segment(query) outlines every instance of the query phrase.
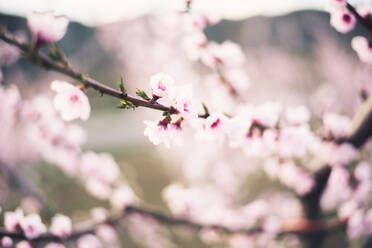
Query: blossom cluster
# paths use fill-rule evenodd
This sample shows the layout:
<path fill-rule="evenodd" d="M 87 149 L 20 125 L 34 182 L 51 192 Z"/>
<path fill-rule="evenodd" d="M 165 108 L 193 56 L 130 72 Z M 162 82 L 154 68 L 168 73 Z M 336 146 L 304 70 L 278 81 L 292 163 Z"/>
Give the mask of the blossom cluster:
<path fill-rule="evenodd" d="M 329 0 L 331 18 L 330 16 L 330 24 L 339 32 L 343 33 L 347 33 L 354 29 L 357 21 L 355 15 L 348 10 L 347 5 L 347 0 Z M 359 58 L 362 62 L 368 63 L 372 63 L 372 46 L 370 41 L 365 37 L 361 36 L 357 36 L 352 39 L 351 45 L 353 49 L 357 54 Z M 372 15 L 372 7 L 366 4 L 361 6 L 356 9 L 357 13 L 363 18 L 364 18 L 366 22 L 370 22 Z"/>

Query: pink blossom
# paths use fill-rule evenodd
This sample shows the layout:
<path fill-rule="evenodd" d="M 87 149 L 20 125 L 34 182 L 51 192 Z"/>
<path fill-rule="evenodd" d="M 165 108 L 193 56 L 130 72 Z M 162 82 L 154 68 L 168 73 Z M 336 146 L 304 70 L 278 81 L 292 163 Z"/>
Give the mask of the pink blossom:
<path fill-rule="evenodd" d="M 332 9 L 338 9 L 345 8 L 346 6 L 347 0 L 328 0 L 329 4 Z"/>
<path fill-rule="evenodd" d="M 119 177 L 120 171 L 118 166 L 111 154 L 105 153 L 98 154 L 90 151 L 85 153 L 81 156 L 80 163 L 80 167 L 81 173 L 83 178 L 94 178 L 107 184 L 112 184 Z"/>
<path fill-rule="evenodd" d="M 8 236 L 4 236 L 1 240 L 1 247 L 8 248 L 12 248 L 13 246 L 13 240 L 9 237 Z"/>
<path fill-rule="evenodd" d="M 232 69 L 226 70 L 224 74 L 225 78 L 233 88 L 237 91 L 243 91 L 247 90 L 250 86 L 250 80 L 247 74 L 243 69 L 239 68 L 234 68 Z"/>
<path fill-rule="evenodd" d="M 46 232 L 46 227 L 42 222 L 40 216 L 37 214 L 32 214 L 23 218 L 20 224 L 23 231 L 25 235 L 28 239 L 34 239 L 38 237 L 39 237 L 39 235 L 45 232 Z"/>
<path fill-rule="evenodd" d="M 22 209 L 17 209 L 16 211 L 12 212 L 5 212 L 4 217 L 4 223 L 6 230 L 12 232 L 16 232 L 21 227 L 21 223 L 24 218 L 24 213 L 23 213 Z"/>
<path fill-rule="evenodd" d="M 332 113 L 328 112 L 324 114 L 323 119 L 324 126 L 325 130 L 333 136 L 333 137 L 338 138 L 346 137 L 350 134 L 351 130 L 351 122 L 350 118 L 334 113 Z"/>
<path fill-rule="evenodd" d="M 118 236 L 116 231 L 114 227 L 104 224 L 106 225 L 99 225 L 95 230 L 96 235 L 103 241 L 106 243 L 111 244 L 116 243 L 118 240 Z"/>
<path fill-rule="evenodd" d="M 366 38 L 361 36 L 357 36 L 352 39 L 351 45 L 353 49 L 357 54 L 359 58 L 362 62 L 368 63 L 372 63 L 372 47 L 370 41 Z"/>
<path fill-rule="evenodd" d="M 192 98 L 192 85 L 190 84 L 186 84 L 188 85 L 185 85 L 174 87 L 171 93 L 171 97 L 174 103 L 174 105 L 173 106 L 184 119 L 193 119 L 198 117 L 198 115 L 195 109 L 195 104 Z"/>
<path fill-rule="evenodd" d="M 33 248 L 30 242 L 23 240 L 25 241 L 21 241 L 17 243 L 15 248 Z"/>
<path fill-rule="evenodd" d="M 279 119 L 281 112 L 282 109 L 280 104 L 275 102 L 267 102 L 265 103 L 260 105 L 253 108 L 252 117 L 252 121 L 260 124 L 267 127 L 274 127 L 277 123 Z"/>
<path fill-rule="evenodd" d="M 127 185 L 123 185 L 119 187 L 118 187 L 113 193 L 110 199 L 110 202 L 113 207 L 117 209 L 122 210 L 126 207 L 130 205 L 136 204 L 138 202 L 138 198 L 137 197 L 131 188 Z"/>
<path fill-rule="evenodd" d="M 338 215 L 341 220 L 346 220 L 351 217 L 353 213 L 357 210 L 358 206 L 358 204 L 353 199 L 342 204 L 338 210 Z"/>
<path fill-rule="evenodd" d="M 71 234 L 72 230 L 72 223 L 70 218 L 66 216 L 62 215 L 57 215 L 52 218 L 52 221 L 50 229 L 51 233 L 61 238 L 65 238 Z"/>
<path fill-rule="evenodd" d="M 182 132 L 181 123 L 170 123 L 170 121 L 166 118 L 162 120 L 157 122 L 151 121 L 144 121 L 146 127 L 144 131 L 144 135 L 148 137 L 151 142 L 155 145 L 159 145 L 160 143 L 164 143 L 164 145 L 168 148 L 169 148 L 171 143 L 178 145 L 182 144 Z"/>
<path fill-rule="evenodd" d="M 353 213 L 349 219 L 347 225 L 347 230 L 348 236 L 352 239 L 356 238 L 364 234 L 366 230 L 364 220 L 365 217 L 361 209 Z"/>
<path fill-rule="evenodd" d="M 337 9 L 331 11 L 330 23 L 338 32 L 343 33 L 347 33 L 354 29 L 356 22 L 356 20 L 355 16 L 346 9 Z"/>
<path fill-rule="evenodd" d="M 79 118 L 83 120 L 88 120 L 90 113 L 90 107 L 88 98 L 84 92 L 80 89 L 67 82 L 61 81 L 56 81 L 51 82 L 51 88 L 57 93 L 54 99 L 54 106 L 61 115 L 62 119 L 66 121 L 70 121 Z"/>
<path fill-rule="evenodd" d="M 356 167 L 354 171 L 354 175 L 357 180 L 362 181 L 368 181 L 372 179 L 372 166 L 370 163 L 366 162 L 360 162 Z"/>
<path fill-rule="evenodd" d="M 152 92 L 152 95 L 159 98 L 168 96 L 171 90 L 174 83 L 174 79 L 170 76 L 162 72 L 151 76 L 150 81 L 150 88 Z"/>
<path fill-rule="evenodd" d="M 66 248 L 65 245 L 64 245 L 60 243 L 52 242 L 53 243 L 49 243 L 44 247 L 47 248 Z"/>
<path fill-rule="evenodd" d="M 214 68 L 221 66 L 225 68 L 241 66 L 245 62 L 245 57 L 243 52 L 239 45 L 231 41 L 226 41 L 221 44 L 219 44 L 212 42 L 208 43 L 206 50 L 203 54 L 202 59 L 203 63 L 208 66 Z"/>
<path fill-rule="evenodd" d="M 47 43 L 59 41 L 65 35 L 69 21 L 66 17 L 55 17 L 53 11 L 47 11 L 49 12 L 38 13 L 34 13 L 27 17 L 27 23 L 34 37 L 34 45 L 37 46 L 43 43 Z"/>
<path fill-rule="evenodd" d="M 315 182 L 311 174 L 298 167 L 292 163 L 286 163 L 281 165 L 279 176 L 280 181 L 287 186 L 293 188 L 298 194 L 302 195 L 310 191 L 313 187 L 315 183 Z"/>
<path fill-rule="evenodd" d="M 220 112 L 216 112 L 214 113 L 213 113 L 208 117 L 204 120 L 196 120 L 193 124 L 196 129 L 197 127 L 196 139 L 201 140 L 221 140 L 228 131 L 229 129 L 229 122 L 228 118 L 222 113 Z"/>
<path fill-rule="evenodd" d="M 77 243 L 77 247 L 80 248 L 103 248 L 102 242 L 94 235 L 90 234 L 86 234 L 78 239 Z"/>
<path fill-rule="evenodd" d="M 286 127 L 282 129 L 279 135 L 279 139 L 277 143 L 277 149 L 280 156 L 287 157 L 304 157 L 310 149 L 309 145 L 310 146 L 314 140 L 314 136 L 310 129 L 309 125 L 306 124 L 298 126 L 292 126 Z"/>
<path fill-rule="evenodd" d="M 202 55 L 207 44 L 207 40 L 206 36 L 202 33 L 195 33 L 185 37 L 182 44 L 185 51 L 190 60 L 194 61 L 199 59 Z"/>
<path fill-rule="evenodd" d="M 299 106 L 287 108 L 285 115 L 288 122 L 293 125 L 299 125 L 308 122 L 310 118 L 310 113 L 308 109 L 305 106 L 301 105 Z"/>
<path fill-rule="evenodd" d="M 372 6 L 368 4 L 364 4 L 357 7 L 358 14 L 359 13 L 363 18 L 367 19 L 372 17 Z"/>

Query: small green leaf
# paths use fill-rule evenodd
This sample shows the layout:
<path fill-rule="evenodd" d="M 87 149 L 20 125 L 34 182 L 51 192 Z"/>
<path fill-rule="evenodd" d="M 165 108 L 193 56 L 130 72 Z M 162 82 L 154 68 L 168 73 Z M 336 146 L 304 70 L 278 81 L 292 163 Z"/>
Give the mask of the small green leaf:
<path fill-rule="evenodd" d="M 123 78 L 122 76 L 120 77 L 119 88 L 122 93 L 122 94 L 126 95 L 127 93 L 127 91 L 124 85 Z"/>
<path fill-rule="evenodd" d="M 137 88 L 136 89 L 136 95 L 147 101 L 150 101 L 151 99 L 145 92 Z"/>
<path fill-rule="evenodd" d="M 117 104 L 117 108 L 122 109 L 133 109 L 133 110 L 137 107 L 134 104 L 126 100 L 122 100 L 118 106 Z"/>
<path fill-rule="evenodd" d="M 69 64 L 67 59 L 63 52 L 62 51 L 57 45 L 56 43 L 51 43 L 50 49 L 49 52 L 49 56 L 56 61 L 63 63 L 64 65 L 68 65 Z"/>

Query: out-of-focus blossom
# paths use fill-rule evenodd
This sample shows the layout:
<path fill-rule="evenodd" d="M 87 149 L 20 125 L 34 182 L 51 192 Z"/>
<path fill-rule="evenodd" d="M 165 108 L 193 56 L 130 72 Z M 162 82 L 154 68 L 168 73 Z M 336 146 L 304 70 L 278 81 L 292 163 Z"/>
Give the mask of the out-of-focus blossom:
<path fill-rule="evenodd" d="M 197 130 L 196 137 L 196 139 L 201 140 L 221 140 L 226 133 L 227 135 L 227 132 L 229 128 L 229 121 L 227 117 L 222 113 L 218 112 L 214 112 L 216 113 L 212 113 L 209 117 L 204 120 L 194 120 L 196 121 L 192 123 Z"/>
<path fill-rule="evenodd" d="M 66 216 L 62 215 L 56 215 L 56 216 L 52 218 L 52 221 L 50 229 L 51 233 L 61 238 L 65 238 L 71 234 L 72 230 L 72 223 L 70 218 Z"/>
<path fill-rule="evenodd" d="M 205 51 L 202 56 L 202 60 L 204 64 L 212 68 L 216 68 L 220 66 L 224 66 L 226 68 L 237 67 L 242 65 L 245 61 L 245 57 L 239 45 L 231 41 L 226 41 L 221 44 L 219 44 L 212 42 L 208 43 Z"/>
<path fill-rule="evenodd" d="M 336 9 L 331 11 L 330 23 L 338 32 L 343 33 L 347 33 L 354 29 L 356 23 L 356 19 L 354 15 L 351 13 L 345 8 L 340 8 L 342 9 Z"/>
<path fill-rule="evenodd" d="M 354 171 L 354 175 L 357 180 L 362 181 L 367 181 L 372 179 L 372 166 L 370 163 L 366 162 L 360 162 L 356 167 Z"/>
<path fill-rule="evenodd" d="M 207 228 L 203 229 L 199 232 L 199 235 L 202 241 L 208 244 L 212 244 L 215 243 L 220 242 L 222 238 L 221 233 L 215 230 L 211 229 L 205 229 Z"/>
<path fill-rule="evenodd" d="M 333 209 L 349 199 L 352 193 L 352 190 L 349 184 L 350 175 L 346 169 L 342 167 L 338 166 L 333 168 L 330 176 L 328 182 L 327 186 L 322 196 L 321 200 L 321 204 L 322 208 L 327 209 Z M 341 190 L 342 194 L 339 193 Z"/>
<path fill-rule="evenodd" d="M 174 79 L 170 76 L 162 72 L 151 76 L 150 81 L 150 88 L 152 92 L 152 95 L 159 98 L 163 97 L 167 97 L 172 89 L 172 88 L 174 84 Z"/>
<path fill-rule="evenodd" d="M 127 185 L 123 185 L 119 187 L 118 187 L 113 193 L 110 199 L 111 205 L 115 208 L 119 210 L 123 210 L 126 207 L 130 205 L 136 204 L 138 200 L 137 196 L 135 194 L 131 188 Z"/>
<path fill-rule="evenodd" d="M 99 225 L 95 230 L 96 235 L 104 242 L 107 244 L 112 244 L 118 242 L 118 236 L 116 231 L 115 228 L 109 225 Z"/>
<path fill-rule="evenodd" d="M 310 113 L 308 109 L 304 106 L 303 105 L 295 107 L 290 107 L 286 109 L 285 115 L 286 119 L 290 124 L 295 125 L 299 125 L 308 122 L 310 118 Z"/>
<path fill-rule="evenodd" d="M 207 39 L 204 33 L 197 33 L 189 35 L 188 35 L 183 39 L 183 43 L 182 44 L 185 51 L 190 60 L 194 61 L 200 59 L 204 50 L 206 47 L 207 43 Z"/>
<path fill-rule="evenodd" d="M 30 242 L 23 240 L 25 241 L 21 241 L 16 244 L 16 248 L 33 248 Z"/>
<path fill-rule="evenodd" d="M 90 234 L 86 234 L 78 239 L 77 243 L 77 247 L 80 248 L 103 248 L 102 242 L 94 235 Z"/>
<path fill-rule="evenodd" d="M 358 204 L 353 199 L 342 204 L 338 210 L 338 215 L 341 220 L 346 220 L 357 210 L 358 206 Z"/>
<path fill-rule="evenodd" d="M 84 178 L 91 178 L 89 177 L 97 178 L 97 180 L 102 181 L 108 184 L 113 183 L 118 177 L 120 172 L 117 164 L 111 154 L 105 153 L 98 154 L 93 152 L 86 152 L 81 156 L 80 167 L 81 173 Z"/>
<path fill-rule="evenodd" d="M 336 114 L 337 113 L 330 113 L 328 112 L 324 114 L 323 119 L 324 127 L 326 131 L 326 132 L 330 133 L 333 137 L 338 138 L 346 137 L 350 134 L 351 130 L 351 121 L 348 117 Z"/>
<path fill-rule="evenodd" d="M 342 9 L 346 7 L 347 0 L 328 0 L 328 2 L 331 8 L 334 9 Z"/>
<path fill-rule="evenodd" d="M 41 45 L 44 43 L 56 42 L 63 38 L 66 32 L 69 21 L 66 17 L 55 17 L 53 11 L 47 11 L 49 12 L 38 13 L 34 13 L 27 17 L 27 23 L 34 37 L 34 45 L 37 46 Z"/>
<path fill-rule="evenodd" d="M 1 247 L 8 248 L 14 247 L 13 246 L 13 241 L 10 237 L 6 236 L 4 236 L 1 240 Z"/>
<path fill-rule="evenodd" d="M 80 163 L 80 168 L 81 176 L 85 181 L 85 186 L 88 191 L 96 197 L 100 199 L 106 199 L 110 195 L 112 191 L 112 187 L 115 181 L 119 176 L 120 171 L 118 166 L 110 154 L 102 153 L 104 154 L 97 154 L 93 152 L 86 152 L 81 156 Z"/>
<path fill-rule="evenodd" d="M 235 68 L 227 70 L 226 70 L 224 74 L 225 80 L 227 80 L 230 85 L 237 91 L 239 92 L 247 90 L 250 86 L 250 81 L 247 74 L 243 69 L 239 68 Z"/>
<path fill-rule="evenodd" d="M 70 121 L 79 118 L 83 120 L 87 120 L 90 115 L 90 106 L 88 98 L 84 92 L 79 88 L 67 82 L 61 81 L 56 81 L 51 82 L 51 87 L 57 94 L 54 99 L 54 106 L 61 115 L 62 119 L 66 121 Z"/>
<path fill-rule="evenodd" d="M 357 11 L 362 17 L 366 19 L 371 18 L 372 18 L 372 6 L 369 4 L 365 4 L 361 5 L 357 7 Z"/>
<path fill-rule="evenodd" d="M 54 242 L 50 243 L 49 243 L 44 247 L 47 248 L 66 248 L 63 244 Z"/>
<path fill-rule="evenodd" d="M 279 174 L 279 178 L 282 183 L 287 186 L 294 189 L 298 194 L 302 195 L 308 192 L 312 189 L 315 184 L 315 182 L 311 174 L 303 170 L 302 168 L 298 167 L 292 163 L 286 163 L 281 165 L 281 168 Z"/>
<path fill-rule="evenodd" d="M 310 149 L 310 147 L 314 141 L 314 136 L 310 129 L 310 127 L 306 124 L 296 126 L 291 126 L 283 128 L 280 132 L 279 137 L 276 148 L 279 155 L 283 157 L 304 157 Z"/>
<path fill-rule="evenodd" d="M 30 214 L 32 215 L 25 216 L 22 220 L 20 224 L 23 231 L 23 232 L 28 239 L 35 239 L 35 238 L 39 237 L 39 235 L 45 232 L 46 232 L 46 227 L 42 222 L 40 216 L 37 214 Z"/>
<path fill-rule="evenodd" d="M 16 211 L 12 212 L 5 212 L 4 217 L 4 225 L 7 231 L 14 232 L 15 232 L 21 228 L 21 223 L 24 218 L 24 214 L 22 210 L 23 209 L 17 209 Z"/>
<path fill-rule="evenodd" d="M 279 119 L 281 112 L 282 109 L 280 104 L 276 102 L 267 102 L 265 103 L 254 107 L 252 115 L 252 121 L 260 124 L 267 127 L 274 127 L 277 123 Z"/>
<path fill-rule="evenodd" d="M 357 36 L 352 39 L 351 45 L 353 49 L 357 54 L 359 58 L 362 62 L 368 63 L 372 63 L 372 46 L 370 41 L 366 38 L 362 36 Z"/>

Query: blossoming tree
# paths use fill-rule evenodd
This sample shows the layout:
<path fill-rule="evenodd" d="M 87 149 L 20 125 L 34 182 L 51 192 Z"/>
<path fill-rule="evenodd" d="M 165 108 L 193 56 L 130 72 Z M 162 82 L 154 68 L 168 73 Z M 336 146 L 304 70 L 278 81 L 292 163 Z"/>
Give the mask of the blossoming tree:
<path fill-rule="evenodd" d="M 28 98 L 22 97 L 15 85 L 0 86 L 0 121 L 1 125 L 0 142 L 4 150 L 0 152 L 0 164 L 26 190 L 26 194 L 45 204 L 49 204 L 17 174 L 11 165 L 27 161 L 44 161 L 57 166 L 69 177 L 81 184 L 92 196 L 107 203 L 107 209 L 99 208 L 93 209 L 87 225 L 82 226 L 73 218 L 57 213 L 49 220 L 42 220 L 38 213 L 26 214 L 22 208 L 3 210 L 3 226 L 0 233 L 1 247 L 43 247 L 52 248 L 75 247 L 120 247 L 120 234 L 115 228 L 124 223 L 133 237 L 148 247 L 176 247 L 162 227 L 179 226 L 197 233 L 207 246 L 222 247 L 323 247 L 328 236 L 338 233 L 366 248 L 372 246 L 372 208 L 369 195 L 372 189 L 372 165 L 369 146 L 364 147 L 372 134 L 372 103 L 367 92 L 363 92 L 359 109 L 352 118 L 333 112 L 324 112 L 317 125 L 312 125 L 313 115 L 306 106 L 283 107 L 280 103 L 272 101 L 257 105 L 249 103 L 244 94 L 250 82 L 243 66 L 246 59 L 241 47 L 230 40 L 220 43 L 209 41 L 205 33 L 205 28 L 218 22 L 218 18 L 193 13 L 190 9 L 192 1 L 186 1 L 187 8 L 184 12 L 170 14 L 179 27 L 184 51 L 191 61 L 205 65 L 211 73 L 209 79 L 214 82 L 206 97 L 212 98 L 222 90 L 224 95 L 210 105 L 205 104 L 208 99 L 199 98 L 195 83 L 183 84 L 164 72 L 158 72 L 149 78 L 148 88 L 137 88 L 134 96 L 128 91 L 126 83 L 121 77 L 116 90 L 75 69 L 56 43 L 66 34 L 68 23 L 66 17 L 55 17 L 53 12 L 35 13 L 28 17 L 27 23 L 32 35 L 31 42 L 23 42 L 17 35 L 1 29 L 0 38 L 13 52 L 34 65 L 63 74 L 79 84 L 55 80 L 50 83 L 51 97 L 42 94 Z M 116 99 L 119 109 L 149 108 L 160 115 L 157 120 L 144 120 L 144 134 L 155 146 L 165 146 L 168 157 L 183 174 L 185 180 L 176 181 L 164 188 L 162 196 L 170 211 L 170 215 L 147 208 L 122 174 L 113 156 L 108 153 L 98 153 L 81 149 L 86 139 L 84 131 L 74 120 L 89 121 L 91 110 L 87 90 Z M 340 33 L 348 33 L 358 23 L 364 27 L 366 36 L 372 34 L 372 6 L 353 7 L 345 0 L 330 0 L 330 24 Z M 247 164 L 257 161 L 269 179 L 278 182 L 279 193 L 263 195 L 245 205 L 238 202 L 241 186 L 252 167 Z M 350 44 L 362 62 L 372 63 L 372 44 L 365 36 L 356 36 Z M 9 147 L 17 147 L 17 155 L 12 155 L 5 150 Z"/>

